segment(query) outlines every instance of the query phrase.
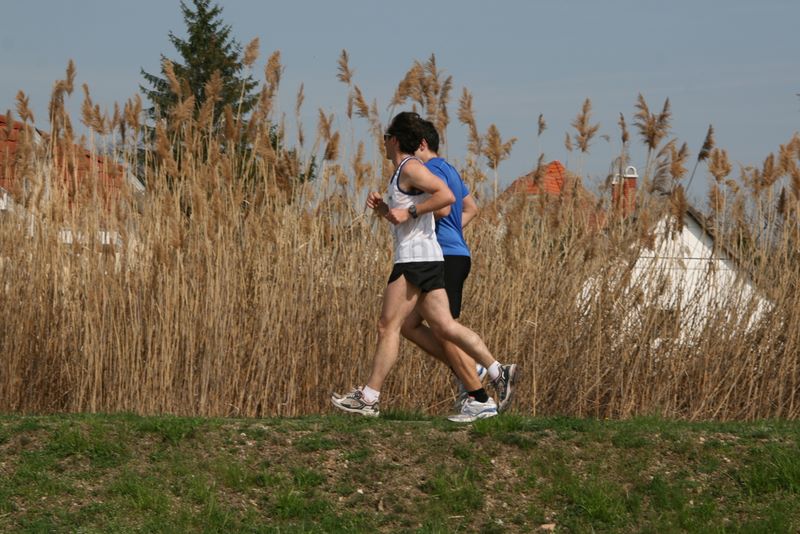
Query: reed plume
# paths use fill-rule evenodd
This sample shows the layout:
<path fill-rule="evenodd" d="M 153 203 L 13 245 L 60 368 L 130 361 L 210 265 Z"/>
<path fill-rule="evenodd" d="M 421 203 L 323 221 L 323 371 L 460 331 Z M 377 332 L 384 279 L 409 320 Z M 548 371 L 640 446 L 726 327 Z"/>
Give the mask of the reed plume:
<path fill-rule="evenodd" d="M 683 230 L 684 224 L 684 215 L 686 214 L 688 207 L 688 202 L 682 185 L 678 184 L 674 187 L 669 199 L 669 207 L 672 218 L 672 227 L 673 231 L 679 233 Z"/>
<path fill-rule="evenodd" d="M 327 115 L 325 113 L 320 107 L 317 114 L 319 114 L 318 121 L 317 135 L 322 139 L 326 141 L 331 138 L 332 124 L 334 116 L 333 114 Z"/>
<path fill-rule="evenodd" d="M 5 139 L 11 139 L 14 128 L 14 123 L 15 121 L 11 110 L 10 109 L 6 111 L 5 117 L 6 123 L 5 135 Z"/>
<path fill-rule="evenodd" d="M 645 168 L 645 176 L 649 175 L 649 166 L 652 153 L 657 149 L 663 139 L 669 134 L 671 117 L 669 97 L 665 101 L 662 110 L 659 114 L 651 113 L 647 104 L 641 92 L 638 96 L 636 107 L 638 111 L 634 116 L 635 119 L 634 124 L 637 128 L 648 150 Z"/>
<path fill-rule="evenodd" d="M 716 183 L 712 183 L 709 188 L 708 198 L 709 200 L 709 207 L 713 215 L 720 215 L 724 211 L 725 199 L 724 193 Z"/>
<path fill-rule="evenodd" d="M 266 64 L 264 73 L 265 77 L 266 85 L 270 98 L 273 98 L 278 92 L 283 71 L 283 68 L 281 64 L 281 53 L 279 49 L 271 54 Z"/>
<path fill-rule="evenodd" d="M 700 151 L 699 151 L 697 159 L 698 162 L 703 161 L 707 159 L 715 145 L 713 125 L 710 124 L 708 128 L 707 133 Z"/>
<path fill-rule="evenodd" d="M 699 152 L 687 185 L 687 189 L 692 185 L 696 170 L 700 162 L 705 161 L 709 156 L 715 145 L 713 125 L 709 124 L 706 136 Z"/>
<path fill-rule="evenodd" d="M 304 91 L 304 85 L 305 84 L 301 83 L 298 90 L 296 97 L 295 112 L 295 120 L 297 129 L 297 133 L 298 145 L 302 148 L 304 145 L 304 136 L 303 125 L 300 117 L 301 113 L 301 109 L 305 98 Z"/>
<path fill-rule="evenodd" d="M 776 164 L 775 159 L 776 159 L 774 153 L 770 153 L 765 159 L 763 163 L 761 174 L 763 182 L 763 186 L 766 188 L 770 187 L 782 176 L 782 170 L 779 165 Z"/>
<path fill-rule="evenodd" d="M 787 219 L 789 216 L 789 208 L 788 210 L 789 202 L 787 196 L 787 192 L 785 187 L 782 187 L 779 196 L 776 207 L 776 211 L 782 218 Z"/>
<path fill-rule="evenodd" d="M 72 95 L 74 88 L 74 82 L 76 74 L 76 69 L 74 61 L 71 59 L 69 59 L 65 74 L 66 74 L 64 82 L 64 89 L 67 95 Z"/>
<path fill-rule="evenodd" d="M 447 128 L 450 121 L 448 109 L 448 106 L 453 85 L 452 76 L 448 76 L 441 85 L 438 102 L 438 108 L 434 122 L 434 123 L 441 138 L 441 143 L 446 146 L 447 142 Z"/>
<path fill-rule="evenodd" d="M 334 161 L 338 159 L 340 135 L 339 132 L 335 132 L 330 138 L 327 143 L 325 149 L 324 160 L 330 162 Z"/>
<path fill-rule="evenodd" d="M 684 176 L 687 171 L 685 164 L 689 155 L 687 144 L 684 142 L 679 149 L 676 149 L 674 142 L 670 147 L 670 172 L 673 182 L 677 182 Z"/>
<path fill-rule="evenodd" d="M 446 130 L 449 123 L 449 114 L 447 108 L 453 83 L 452 76 L 444 77 L 443 72 L 437 65 L 435 54 L 431 54 L 427 61 L 423 62 L 415 60 L 396 88 L 388 107 L 390 114 L 394 113 L 394 108 L 405 103 L 409 100 L 413 101 L 412 110 L 416 112 L 418 104 L 422 109 L 427 119 L 433 123 L 439 133 L 442 145 L 446 142 Z"/>
<path fill-rule="evenodd" d="M 591 113 L 591 100 L 587 97 L 582 106 L 582 110 L 576 117 L 571 124 L 576 129 L 575 142 L 580 151 L 584 154 L 588 152 L 591 141 L 599 129 L 600 124 L 590 125 Z"/>
<path fill-rule="evenodd" d="M 791 189 L 795 199 L 800 199 L 800 169 L 795 160 L 793 166 L 789 166 L 789 172 L 791 183 Z M 790 144 L 793 148 L 795 159 L 800 161 L 800 134 L 795 134 Z"/>
<path fill-rule="evenodd" d="M 16 109 L 21 121 L 25 123 L 25 122 L 34 123 L 35 119 L 33 114 L 29 106 L 29 97 L 21 90 L 19 90 L 16 96 L 17 105 Z"/>
<path fill-rule="evenodd" d="M 477 158 L 483 153 L 483 139 L 479 133 L 475 119 L 472 105 L 473 98 L 470 92 L 464 87 L 459 102 L 458 118 L 460 122 L 468 127 L 468 152 Z"/>
<path fill-rule="evenodd" d="M 425 106 L 427 118 L 435 123 L 439 110 L 439 96 L 441 89 L 441 82 L 439 78 L 440 74 L 436 62 L 435 55 L 431 54 L 430 58 L 426 63 L 424 68 L 425 74 L 423 80 L 422 93 L 424 102 L 420 103 Z"/>
<path fill-rule="evenodd" d="M 100 110 L 99 105 L 94 104 L 91 98 L 88 84 L 84 83 L 82 86 L 84 94 L 84 98 L 81 109 L 82 115 L 82 123 L 86 126 L 90 128 L 95 132 L 102 135 L 106 130 L 106 120 Z"/>
<path fill-rule="evenodd" d="M 249 42 L 244 51 L 242 63 L 245 68 L 250 68 L 256 61 L 258 59 L 260 42 L 258 36 Z"/>
<path fill-rule="evenodd" d="M 360 141 L 354 154 L 351 161 L 354 179 L 353 181 L 356 190 L 362 190 L 368 183 L 372 170 L 372 166 L 364 161 L 365 153 L 365 146 L 363 141 Z"/>
<path fill-rule="evenodd" d="M 403 78 L 398 85 L 392 98 L 389 105 L 390 109 L 403 104 L 410 99 L 422 105 L 424 102 L 423 92 L 425 84 L 425 67 L 418 61 L 414 61 L 411 68 L 407 71 Z"/>
<path fill-rule="evenodd" d="M 620 128 L 621 136 L 621 142 L 623 146 L 623 151 L 629 140 L 629 134 L 626 123 L 623 113 L 619 113 L 619 119 L 618 124 Z"/>
<path fill-rule="evenodd" d="M 185 125 L 193 120 L 194 111 L 195 109 L 195 97 L 192 95 L 187 98 L 180 101 L 169 110 L 170 123 L 175 130 L 179 130 Z"/>
<path fill-rule="evenodd" d="M 353 75 L 353 71 L 349 68 L 349 54 L 344 48 L 341 52 L 338 62 L 338 70 L 337 79 L 342 82 L 349 86 L 351 83 Z"/>
<path fill-rule="evenodd" d="M 221 72 L 216 68 L 205 84 L 203 93 L 204 99 L 197 116 L 197 121 L 201 128 L 207 129 L 207 131 L 211 131 L 215 118 L 216 105 L 221 99 L 223 88 L 223 82 Z M 252 120 L 257 121 L 261 119 L 256 109 Z"/>
<path fill-rule="evenodd" d="M 672 191 L 673 185 L 670 174 L 672 164 L 670 157 L 677 141 L 672 139 L 660 149 L 655 158 L 655 167 L 653 171 L 649 191 L 651 193 L 657 193 L 661 195 L 668 195 Z"/>
<path fill-rule="evenodd" d="M 483 149 L 483 154 L 487 159 L 487 163 L 490 169 L 496 170 L 501 162 L 509 157 L 512 147 L 517 140 L 514 136 L 506 141 L 502 140 L 500 133 L 495 124 L 491 124 L 489 127 L 485 136 L 485 145 Z"/>
<path fill-rule="evenodd" d="M 710 153 L 710 158 L 709 171 L 716 181 L 717 183 L 721 183 L 730 173 L 733 168 L 729 162 L 727 153 L 724 149 L 714 148 Z"/>
<path fill-rule="evenodd" d="M 483 149 L 483 154 L 487 159 L 487 163 L 490 169 L 494 170 L 494 197 L 497 198 L 498 194 L 498 185 L 499 180 L 498 167 L 501 162 L 509 157 L 513 146 L 517 139 L 513 137 L 505 141 L 502 140 L 500 133 L 495 124 L 491 124 L 489 127 L 485 136 L 485 143 Z"/>
<path fill-rule="evenodd" d="M 363 118 L 369 118 L 370 114 L 368 106 L 360 88 L 354 84 L 352 93 L 353 95 L 353 102 L 355 106 L 356 115 Z"/>
<path fill-rule="evenodd" d="M 183 88 L 181 83 L 176 75 L 173 62 L 166 58 L 162 59 L 162 71 L 167 79 L 170 90 L 177 98 L 183 98 Z"/>

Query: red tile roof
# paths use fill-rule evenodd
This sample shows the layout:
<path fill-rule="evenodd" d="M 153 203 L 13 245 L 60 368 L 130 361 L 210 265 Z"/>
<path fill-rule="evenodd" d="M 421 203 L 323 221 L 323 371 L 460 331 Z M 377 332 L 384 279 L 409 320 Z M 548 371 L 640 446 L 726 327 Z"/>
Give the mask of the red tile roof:
<path fill-rule="evenodd" d="M 55 157 L 54 164 L 64 179 L 72 198 L 86 185 L 93 184 L 103 193 L 107 201 L 118 193 L 125 179 L 124 167 L 101 156 L 93 155 L 90 150 L 75 144 L 65 154 L 63 150 Z M 12 192 L 19 190 L 17 156 L 24 125 L 16 120 L 10 126 L 5 115 L 0 115 L 0 187 Z M 37 130 L 38 135 L 47 142 L 50 137 L 45 133 Z"/>
<path fill-rule="evenodd" d="M 551 194 L 560 194 L 564 187 L 566 176 L 566 170 L 561 162 L 555 160 L 548 164 L 541 178 L 537 181 L 536 172 L 532 172 L 514 181 L 505 191 L 509 193 L 514 193 L 539 194 L 543 192 Z"/>
<path fill-rule="evenodd" d="M 583 220 L 586 228 L 592 231 L 600 230 L 604 227 L 607 221 L 605 210 L 601 207 L 599 199 L 582 185 L 580 178 L 569 173 L 560 161 L 555 160 L 544 166 L 542 173 L 534 171 L 515 180 L 500 196 L 498 200 L 501 204 L 519 195 L 530 196 L 540 196 L 544 194 L 555 201 L 568 199 L 572 202 L 573 214 Z"/>
<path fill-rule="evenodd" d="M 5 115 L 0 115 L 0 187 L 9 189 L 14 180 L 15 174 L 15 160 L 22 124 L 16 121 L 14 121 L 10 129 Z"/>

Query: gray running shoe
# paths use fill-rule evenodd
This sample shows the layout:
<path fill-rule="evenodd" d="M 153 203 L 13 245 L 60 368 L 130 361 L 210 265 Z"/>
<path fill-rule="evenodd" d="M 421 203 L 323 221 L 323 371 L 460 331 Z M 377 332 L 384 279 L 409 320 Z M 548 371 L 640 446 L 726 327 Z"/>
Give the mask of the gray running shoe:
<path fill-rule="evenodd" d="M 512 398 L 516 379 L 516 375 L 517 367 L 515 363 L 508 365 L 501 365 L 501 370 L 500 374 L 496 379 L 492 380 L 492 384 L 498 396 L 498 409 L 501 413 L 506 410 Z"/>
<path fill-rule="evenodd" d="M 497 416 L 498 412 L 496 403 L 491 397 L 484 403 L 479 402 L 471 397 L 467 397 L 461 408 L 460 413 L 449 416 L 448 420 L 453 422 L 464 423 L 469 423 L 481 419 Z"/>
<path fill-rule="evenodd" d="M 346 395 L 342 396 L 336 393 L 332 395 L 331 400 L 334 406 L 344 411 L 355 413 L 365 416 L 372 417 L 379 417 L 379 402 L 367 403 L 364 399 L 362 390 L 357 388 Z"/>
<path fill-rule="evenodd" d="M 458 395 L 454 404 L 454 408 L 456 411 L 460 411 L 464 403 L 468 397 L 468 393 L 466 389 L 461 381 L 457 379 L 458 383 Z M 478 375 L 480 382 L 483 382 L 489 371 L 483 366 L 479 364 L 476 364 L 476 371 Z"/>

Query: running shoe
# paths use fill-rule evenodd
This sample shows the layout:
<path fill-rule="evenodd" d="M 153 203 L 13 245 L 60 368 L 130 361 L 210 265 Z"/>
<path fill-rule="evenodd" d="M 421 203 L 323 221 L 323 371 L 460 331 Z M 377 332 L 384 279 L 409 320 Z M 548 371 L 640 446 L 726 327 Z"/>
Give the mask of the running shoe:
<path fill-rule="evenodd" d="M 468 396 L 468 393 L 462 382 L 460 380 L 456 379 L 458 383 L 458 394 L 454 406 L 455 411 L 460 411 L 463 404 L 466 400 Z M 479 381 L 482 383 L 487 375 L 488 371 L 485 367 L 479 364 L 476 364 L 476 371 L 478 375 Z"/>
<path fill-rule="evenodd" d="M 461 423 L 470 423 L 475 421 L 481 419 L 497 416 L 498 412 L 496 403 L 491 397 L 485 402 L 479 402 L 471 397 L 467 397 L 461 408 L 460 413 L 448 416 L 449 421 Z"/>
<path fill-rule="evenodd" d="M 346 395 L 342 396 L 333 392 L 331 399 L 333 405 L 342 410 L 353 413 L 357 413 L 364 416 L 373 417 L 379 416 L 379 401 L 369 403 L 365 401 L 362 390 L 357 388 Z"/>
<path fill-rule="evenodd" d="M 505 411 L 508 407 L 513 395 L 516 378 L 517 367 L 515 363 L 508 365 L 501 365 L 501 371 L 497 378 L 491 381 L 498 397 L 498 408 L 499 412 Z"/>

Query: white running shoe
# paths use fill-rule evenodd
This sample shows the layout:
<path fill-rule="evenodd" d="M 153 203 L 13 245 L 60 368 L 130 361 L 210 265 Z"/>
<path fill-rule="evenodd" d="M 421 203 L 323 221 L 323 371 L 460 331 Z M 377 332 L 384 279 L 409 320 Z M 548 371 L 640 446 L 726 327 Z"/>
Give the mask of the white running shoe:
<path fill-rule="evenodd" d="M 512 398 L 516 382 L 517 364 L 501 365 L 501 371 L 497 378 L 491 382 L 497 394 L 499 402 L 499 411 L 504 412 L 507 408 Z"/>
<path fill-rule="evenodd" d="M 454 404 L 454 408 L 456 411 L 460 411 L 463 404 L 466 400 L 468 396 L 468 392 L 461 381 L 457 379 L 458 383 L 458 394 L 456 400 Z M 488 374 L 488 370 L 483 366 L 479 364 L 476 364 L 476 371 L 480 382 L 482 383 Z"/>
<path fill-rule="evenodd" d="M 342 396 L 336 393 L 332 394 L 331 400 L 334 406 L 344 411 L 355 413 L 365 416 L 372 417 L 379 417 L 379 402 L 367 403 L 364 399 L 362 389 L 356 388 L 346 395 Z"/>
<path fill-rule="evenodd" d="M 497 416 L 498 414 L 497 406 L 493 398 L 490 397 L 487 401 L 482 403 L 468 396 L 462 405 L 460 413 L 448 416 L 449 421 L 461 423 L 469 423 L 481 419 Z"/>

